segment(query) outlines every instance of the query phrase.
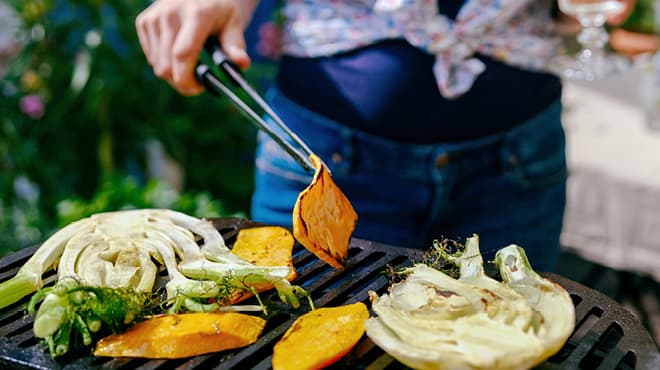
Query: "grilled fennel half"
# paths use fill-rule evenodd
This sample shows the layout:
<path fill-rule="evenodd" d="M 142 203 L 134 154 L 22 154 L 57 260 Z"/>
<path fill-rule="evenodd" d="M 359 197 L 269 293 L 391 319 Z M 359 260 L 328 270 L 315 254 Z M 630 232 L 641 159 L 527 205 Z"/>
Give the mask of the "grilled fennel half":
<path fill-rule="evenodd" d="M 503 279 L 502 283 L 488 276 L 484 271 L 478 236 L 474 235 L 466 241 L 465 250 L 446 256 L 460 268 L 460 277 L 455 279 L 442 272 L 424 264 L 418 264 L 404 270 L 405 280 L 392 285 L 388 293 L 381 296 L 371 293 L 372 307 L 377 316 L 369 318 L 365 324 L 366 332 L 372 341 L 400 362 L 415 369 L 528 369 L 540 363 L 558 351 L 572 333 L 575 323 L 575 313 L 571 298 L 563 288 L 542 277 L 533 271 L 522 248 L 513 244 L 498 251 L 495 262 Z"/>

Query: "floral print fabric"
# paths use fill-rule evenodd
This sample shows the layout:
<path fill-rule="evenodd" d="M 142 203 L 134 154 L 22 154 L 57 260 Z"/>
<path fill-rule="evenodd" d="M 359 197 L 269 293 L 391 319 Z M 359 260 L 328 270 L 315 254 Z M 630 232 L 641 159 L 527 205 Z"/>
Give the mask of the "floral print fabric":
<path fill-rule="evenodd" d="M 533 70 L 545 70 L 558 48 L 558 39 L 555 35 L 550 13 L 551 0 L 467 0 L 454 21 L 438 13 L 437 0 L 288 0 L 283 10 L 286 21 L 284 31 L 283 54 L 307 57 L 325 56 L 355 49 L 385 39 L 404 38 L 411 44 L 428 52 L 436 57 L 433 71 L 440 91 L 446 98 L 455 98 L 468 91 L 476 79 L 485 69 L 484 64 L 473 56 L 477 52 L 518 67 Z"/>

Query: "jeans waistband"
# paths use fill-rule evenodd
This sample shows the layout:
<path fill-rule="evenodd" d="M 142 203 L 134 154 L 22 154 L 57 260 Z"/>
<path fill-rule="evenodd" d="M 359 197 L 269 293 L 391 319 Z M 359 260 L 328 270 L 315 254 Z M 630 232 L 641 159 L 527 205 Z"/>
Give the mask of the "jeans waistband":
<path fill-rule="evenodd" d="M 544 135 L 549 130 L 555 129 L 562 130 L 560 121 L 561 107 L 560 100 L 555 101 L 539 114 L 517 126 L 500 133 L 466 141 L 428 144 L 414 144 L 399 142 L 356 130 L 333 120 L 315 113 L 297 104 L 286 97 L 276 88 L 271 88 L 267 96 L 289 127 L 308 143 L 313 151 L 317 151 L 316 146 L 323 146 L 320 142 L 341 141 L 341 147 L 336 154 L 340 156 L 342 160 L 332 160 L 328 165 L 332 171 L 350 172 L 355 171 L 365 171 L 373 173 L 390 173 L 394 170 L 403 175 L 415 178 L 428 178 L 430 169 L 443 167 L 450 163 L 467 172 L 479 170 L 469 166 L 477 160 L 486 165 L 497 165 L 502 161 L 510 161 L 517 145 L 535 135 Z M 401 122 L 401 130 L 405 130 L 405 122 Z M 461 161 L 466 164 L 466 168 L 461 168 Z"/>

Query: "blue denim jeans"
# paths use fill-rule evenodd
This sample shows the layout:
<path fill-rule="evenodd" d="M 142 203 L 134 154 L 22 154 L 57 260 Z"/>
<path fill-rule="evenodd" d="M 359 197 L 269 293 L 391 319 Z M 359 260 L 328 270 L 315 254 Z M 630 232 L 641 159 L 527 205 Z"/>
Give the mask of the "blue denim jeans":
<path fill-rule="evenodd" d="M 408 144 L 385 139 L 352 129 L 301 107 L 274 89 L 267 94 L 269 101 L 288 126 L 318 154 L 328 166 L 336 183 L 350 199 L 359 217 L 353 236 L 393 245 L 423 249 L 429 248 L 434 240 L 443 237 L 463 241 L 474 233 L 479 234 L 481 249 L 486 260 L 492 260 L 495 251 L 511 243 L 524 247 L 534 268 L 540 271 L 553 271 L 560 252 L 559 240 L 565 206 L 567 173 L 565 153 L 565 138 L 560 119 L 561 105 L 559 100 L 535 117 L 508 131 L 475 140 L 426 145 Z M 252 201 L 251 218 L 269 224 L 291 226 L 293 206 L 299 193 L 311 182 L 311 176 L 264 133 L 259 132 L 257 146 L 255 188 Z M 401 130 L 405 130 L 405 122 L 401 122 Z"/>

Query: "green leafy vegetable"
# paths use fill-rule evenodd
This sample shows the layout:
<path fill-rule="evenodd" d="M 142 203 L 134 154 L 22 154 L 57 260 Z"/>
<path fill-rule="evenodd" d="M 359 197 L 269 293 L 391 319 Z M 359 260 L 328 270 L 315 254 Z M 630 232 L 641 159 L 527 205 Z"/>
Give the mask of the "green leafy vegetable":
<path fill-rule="evenodd" d="M 148 292 L 139 292 L 126 288 L 114 288 L 86 286 L 73 279 L 65 279 L 57 282 L 55 286 L 42 289 L 32 297 L 28 306 L 28 312 L 33 315 L 36 311 L 33 329 L 35 337 L 45 339 L 53 356 L 61 356 L 72 350 L 92 345 L 94 334 L 101 332 L 102 328 L 113 333 L 121 332 L 127 327 L 149 315 L 155 306 L 156 295 Z M 43 298 L 38 311 L 35 306 Z"/>

